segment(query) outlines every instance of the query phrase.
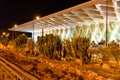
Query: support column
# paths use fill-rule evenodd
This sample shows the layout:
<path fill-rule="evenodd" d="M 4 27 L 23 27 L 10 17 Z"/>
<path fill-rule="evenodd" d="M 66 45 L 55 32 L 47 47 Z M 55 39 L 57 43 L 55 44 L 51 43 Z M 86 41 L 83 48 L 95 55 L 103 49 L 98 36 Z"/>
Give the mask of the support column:
<path fill-rule="evenodd" d="M 44 29 L 42 27 L 42 38 L 44 35 Z"/>
<path fill-rule="evenodd" d="M 106 47 L 108 43 L 108 38 L 107 40 L 108 36 L 107 34 L 108 32 L 108 0 L 106 0 L 106 6 L 107 4 L 106 9 Z"/>

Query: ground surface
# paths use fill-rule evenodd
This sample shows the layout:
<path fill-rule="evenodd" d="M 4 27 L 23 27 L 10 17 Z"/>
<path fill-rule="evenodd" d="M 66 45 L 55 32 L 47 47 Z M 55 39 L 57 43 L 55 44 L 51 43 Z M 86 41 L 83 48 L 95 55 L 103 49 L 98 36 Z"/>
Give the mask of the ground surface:
<path fill-rule="evenodd" d="M 45 58 L 40 57 L 34 58 L 36 57 L 32 58 L 34 57 L 23 56 L 21 52 L 18 52 L 10 50 L 5 48 L 3 50 L 1 47 L 0 52 L 0 56 L 1 56 L 5 59 L 11 62 L 20 68 L 35 76 L 36 77 L 41 80 L 120 80 L 120 71 L 116 71 L 116 73 L 111 67 L 111 71 L 110 69 L 104 69 L 99 65 L 92 65 L 94 64 L 86 65 L 80 65 L 80 63 L 75 61 L 63 61 L 53 60 Z"/>

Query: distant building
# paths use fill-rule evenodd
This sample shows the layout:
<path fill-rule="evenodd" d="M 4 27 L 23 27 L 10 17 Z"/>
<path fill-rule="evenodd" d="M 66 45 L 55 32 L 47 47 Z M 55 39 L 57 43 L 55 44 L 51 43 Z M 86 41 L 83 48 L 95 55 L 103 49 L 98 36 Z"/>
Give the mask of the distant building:
<path fill-rule="evenodd" d="M 25 23 L 17 26 L 18 27 L 13 27 L 9 29 L 9 30 L 25 32 L 30 32 L 32 33 L 32 37 L 34 40 L 35 41 L 37 40 L 37 36 L 41 36 L 42 34 L 42 28 L 44 32 L 44 34 L 42 35 L 49 34 L 60 35 L 60 36 L 62 40 L 67 38 L 70 39 L 74 36 L 87 37 L 92 41 L 90 42 L 95 41 L 93 42 L 98 43 L 102 40 L 106 40 L 106 26 L 107 28 L 107 40 L 110 41 L 115 40 L 113 41 L 120 40 L 120 0 L 108 0 L 108 3 L 107 0 L 92 0 L 87 2 L 86 2 L 82 4 L 77 5 L 73 7 L 60 11 L 38 19 L 28 22 Z"/>

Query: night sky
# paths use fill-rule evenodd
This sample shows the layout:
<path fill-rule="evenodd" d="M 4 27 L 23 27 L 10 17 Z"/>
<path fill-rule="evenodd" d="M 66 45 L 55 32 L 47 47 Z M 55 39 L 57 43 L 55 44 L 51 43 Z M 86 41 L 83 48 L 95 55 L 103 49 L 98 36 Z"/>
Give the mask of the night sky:
<path fill-rule="evenodd" d="M 5 29 L 11 28 L 11 27 L 15 25 L 13 24 L 18 24 L 18 25 L 32 20 L 35 19 L 36 16 L 40 16 L 42 17 L 53 13 L 61 10 L 66 9 L 68 8 L 84 2 L 88 1 L 90 0 L 0 0 L 0 30 Z"/>

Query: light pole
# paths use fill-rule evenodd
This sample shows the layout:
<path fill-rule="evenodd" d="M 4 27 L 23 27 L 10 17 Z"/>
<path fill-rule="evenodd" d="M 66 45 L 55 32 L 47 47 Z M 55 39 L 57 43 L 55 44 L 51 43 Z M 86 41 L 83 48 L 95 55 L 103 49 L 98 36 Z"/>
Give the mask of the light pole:
<path fill-rule="evenodd" d="M 42 38 L 44 34 L 44 29 L 42 27 Z"/>
<path fill-rule="evenodd" d="M 36 24 L 36 22 L 34 22 L 33 29 L 33 39 L 35 42 L 34 38 L 34 34 L 35 36 L 34 32 Z M 39 16 L 36 16 L 35 21 L 37 21 L 41 18 Z"/>
<path fill-rule="evenodd" d="M 15 30 L 14 33 L 14 40 L 16 36 Z M 15 24 L 14 27 L 17 28 L 17 24 Z"/>
<path fill-rule="evenodd" d="M 34 36 L 35 34 L 34 35 L 35 30 L 36 22 L 34 22 L 33 27 L 33 41 L 36 41 L 34 40 Z M 36 16 L 35 21 L 39 20 L 41 18 L 38 16 Z"/>
<path fill-rule="evenodd" d="M 108 34 L 107 36 L 108 30 L 108 0 L 106 0 L 106 48 L 108 45 L 108 38 L 107 40 Z"/>
<path fill-rule="evenodd" d="M 34 29 L 35 23 L 33 26 L 33 42 L 34 40 Z"/>

